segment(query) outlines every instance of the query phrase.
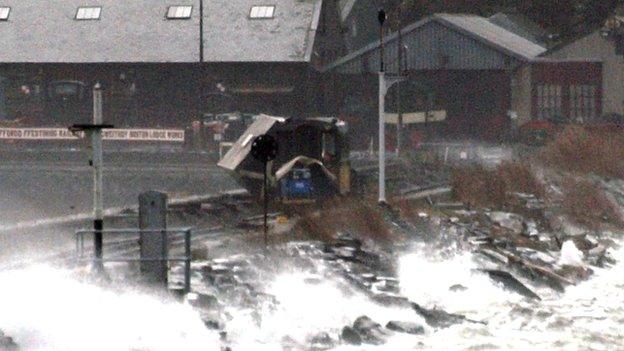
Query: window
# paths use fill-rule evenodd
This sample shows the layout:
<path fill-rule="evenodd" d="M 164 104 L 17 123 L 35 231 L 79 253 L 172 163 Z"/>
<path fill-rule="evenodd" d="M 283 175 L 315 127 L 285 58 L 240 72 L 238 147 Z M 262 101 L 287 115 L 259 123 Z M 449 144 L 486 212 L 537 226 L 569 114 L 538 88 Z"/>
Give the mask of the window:
<path fill-rule="evenodd" d="M 562 89 L 560 85 L 541 84 L 537 86 L 536 96 L 537 118 L 543 120 L 563 117 L 562 104 Z"/>
<path fill-rule="evenodd" d="M 75 19 L 80 20 L 99 20 L 100 18 L 101 11 L 101 7 L 79 7 L 77 11 Z"/>
<path fill-rule="evenodd" d="M 167 19 L 190 19 L 191 17 L 192 10 L 192 6 L 181 6 L 177 5 L 175 6 L 171 6 L 168 8 L 167 15 Z"/>
<path fill-rule="evenodd" d="M 8 21 L 9 16 L 11 8 L 9 7 L 0 7 L 0 21 Z"/>
<path fill-rule="evenodd" d="M 250 14 L 250 18 L 255 19 L 270 19 L 274 17 L 274 14 L 275 6 L 271 5 L 272 6 L 253 6 L 251 9 Z"/>
<path fill-rule="evenodd" d="M 596 103 L 596 87 L 592 85 L 570 85 L 570 118 L 579 122 L 585 122 L 595 118 L 597 114 Z"/>

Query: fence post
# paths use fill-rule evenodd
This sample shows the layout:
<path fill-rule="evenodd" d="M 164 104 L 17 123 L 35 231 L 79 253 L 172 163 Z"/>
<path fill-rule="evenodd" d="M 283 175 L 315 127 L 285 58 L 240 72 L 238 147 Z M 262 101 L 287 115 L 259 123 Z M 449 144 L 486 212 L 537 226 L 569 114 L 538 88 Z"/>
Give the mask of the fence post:
<path fill-rule="evenodd" d="M 141 271 L 147 283 L 156 286 L 161 286 L 165 288 L 168 286 L 168 241 L 166 229 L 167 225 L 166 217 L 167 211 L 167 195 L 163 193 L 154 191 L 149 191 L 139 195 L 139 215 L 140 245 Z"/>

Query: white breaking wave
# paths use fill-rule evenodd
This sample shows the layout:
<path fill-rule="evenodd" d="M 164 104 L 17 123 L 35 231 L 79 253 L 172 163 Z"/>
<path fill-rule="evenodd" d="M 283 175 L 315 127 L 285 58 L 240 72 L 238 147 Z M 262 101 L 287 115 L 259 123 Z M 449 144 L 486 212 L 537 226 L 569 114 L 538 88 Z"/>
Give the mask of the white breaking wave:
<path fill-rule="evenodd" d="M 68 272 L 41 266 L 20 270 L 0 271 L 0 328 L 15 339 L 23 351 L 123 351 L 218 350 L 218 336 L 206 329 L 198 314 L 188 305 L 161 302 L 156 298 L 137 293 L 118 293 L 80 282 L 72 278 Z"/>
<path fill-rule="evenodd" d="M 462 314 L 471 319 L 484 321 L 488 324 L 464 323 L 437 330 L 426 326 L 422 318 L 409 308 L 390 308 L 374 303 L 365 295 L 353 289 L 345 289 L 343 280 L 302 272 L 289 272 L 276 275 L 266 283 L 265 292 L 274 296 L 278 304 L 257 310 L 226 306 L 226 330 L 233 350 L 281 350 L 287 338 L 304 350 L 313 335 L 326 331 L 333 339 L 338 339 L 342 327 L 349 325 L 359 316 L 366 315 L 383 325 L 392 320 L 417 322 L 425 325 L 425 335 L 391 334 L 384 345 L 338 346 L 337 351 L 388 350 L 398 351 L 421 350 L 543 350 L 624 350 L 621 326 L 624 320 L 624 248 L 613 251 L 612 256 L 619 261 L 615 267 L 603 269 L 594 268 L 595 274 L 590 280 L 568 288 L 565 293 L 556 293 L 548 289 L 537 289 L 543 301 L 529 301 L 491 281 L 485 274 L 478 272 L 469 252 L 442 259 L 430 254 L 421 246 L 400 258 L 399 276 L 402 294 L 422 306 L 440 308 L 448 312 Z M 155 298 L 139 294 L 113 292 L 76 281 L 66 272 L 43 267 L 0 272 L 0 328 L 15 338 L 24 350 L 47 351 L 100 350 L 104 351 L 219 350 L 218 333 L 206 329 L 196 312 L 189 305 L 162 302 Z M 464 288 L 451 291 L 449 287 L 460 284 Z M 322 263 L 317 262 L 317 268 L 322 272 Z"/>

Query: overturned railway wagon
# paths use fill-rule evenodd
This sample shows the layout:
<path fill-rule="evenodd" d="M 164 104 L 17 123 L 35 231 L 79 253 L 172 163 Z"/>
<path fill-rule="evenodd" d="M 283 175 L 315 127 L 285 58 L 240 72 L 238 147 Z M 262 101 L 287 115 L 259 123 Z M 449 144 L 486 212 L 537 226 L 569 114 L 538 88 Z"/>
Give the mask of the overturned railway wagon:
<path fill-rule="evenodd" d="M 345 194 L 350 191 L 351 171 L 348 159 L 349 153 L 347 138 L 347 127 L 345 123 L 335 118 L 326 117 L 306 118 L 288 118 L 260 115 L 239 138 L 219 162 L 219 166 L 234 174 L 245 187 L 254 195 L 262 195 L 263 171 L 263 164 L 251 156 L 251 145 L 256 137 L 266 134 L 275 138 L 279 149 L 276 159 L 268 163 L 269 194 L 285 203 L 311 202 L 340 194 Z"/>

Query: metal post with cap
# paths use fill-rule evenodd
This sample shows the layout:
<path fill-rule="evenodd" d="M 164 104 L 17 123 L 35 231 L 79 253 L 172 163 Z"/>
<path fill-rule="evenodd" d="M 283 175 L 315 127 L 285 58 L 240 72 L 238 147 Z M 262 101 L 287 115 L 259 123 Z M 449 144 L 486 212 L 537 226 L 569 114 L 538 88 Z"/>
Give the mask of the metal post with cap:
<path fill-rule="evenodd" d="M 111 129 L 115 126 L 103 123 L 103 95 L 102 88 L 100 83 L 96 83 L 93 89 L 93 124 L 74 124 L 68 128 L 73 134 L 80 131 L 84 132 L 91 143 L 91 156 L 89 164 L 93 169 L 93 214 L 94 244 L 94 268 L 102 271 L 103 267 L 102 259 L 103 255 L 103 219 L 104 215 L 103 204 L 103 175 L 102 177 L 103 168 L 102 129 Z"/>
<path fill-rule="evenodd" d="M 379 185 L 378 183 L 379 191 L 379 204 L 386 204 L 386 178 L 385 174 L 386 169 L 385 165 L 386 159 L 385 136 L 385 125 L 386 121 L 385 112 L 385 98 L 389 88 L 395 84 L 405 80 L 403 76 L 398 75 L 387 77 L 385 73 L 384 60 L 384 35 L 383 26 L 386 19 L 386 12 L 381 8 L 378 12 L 378 19 L 380 27 L 379 36 L 380 34 L 380 70 L 378 74 L 379 76 L 379 100 L 378 104 L 379 108 L 379 153 Z"/>

